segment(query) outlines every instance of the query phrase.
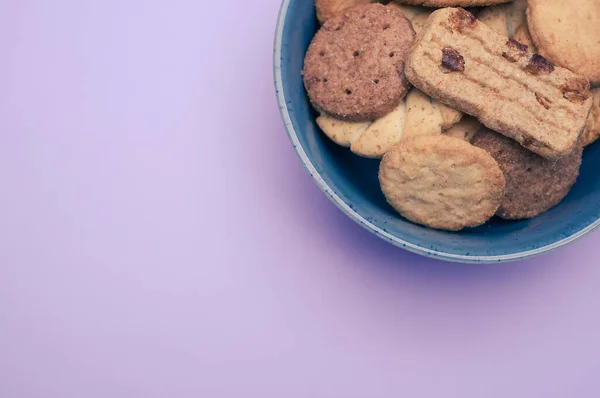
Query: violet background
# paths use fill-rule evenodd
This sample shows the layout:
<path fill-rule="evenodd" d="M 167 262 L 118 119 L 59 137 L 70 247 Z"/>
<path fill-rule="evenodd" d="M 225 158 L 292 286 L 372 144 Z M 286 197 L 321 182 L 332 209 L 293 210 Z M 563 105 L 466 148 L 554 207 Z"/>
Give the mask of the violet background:
<path fill-rule="evenodd" d="M 279 117 L 272 81 L 272 42 L 280 0 L 187 1 L 121 0 L 0 0 L 0 398 L 301 397 L 489 397 L 600 397 L 600 277 L 598 232 L 545 257 L 507 265 L 456 265 L 418 257 L 383 242 L 346 218 L 316 187 L 291 147 Z"/>

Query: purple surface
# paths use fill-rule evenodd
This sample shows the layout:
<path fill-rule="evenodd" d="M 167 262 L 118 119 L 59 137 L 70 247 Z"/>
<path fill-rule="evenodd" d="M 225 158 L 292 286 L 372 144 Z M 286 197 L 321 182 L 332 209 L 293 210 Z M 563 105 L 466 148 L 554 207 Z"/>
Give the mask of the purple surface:
<path fill-rule="evenodd" d="M 343 216 L 315 186 L 294 153 L 280 121 L 272 86 L 271 47 L 279 0 L 242 1 L 3 0 L 0 9 L 0 335 L 0 398 L 306 397 L 488 397 L 598 397 L 600 393 L 600 248 L 597 233 L 544 257 L 515 264 L 487 266 L 447 264 L 409 254 L 379 240 Z"/>

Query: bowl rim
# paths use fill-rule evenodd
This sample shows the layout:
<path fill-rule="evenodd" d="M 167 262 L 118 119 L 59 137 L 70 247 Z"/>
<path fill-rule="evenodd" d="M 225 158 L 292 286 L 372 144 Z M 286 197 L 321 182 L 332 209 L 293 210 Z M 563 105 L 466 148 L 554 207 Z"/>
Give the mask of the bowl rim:
<path fill-rule="evenodd" d="M 292 0 L 283 0 L 280 9 L 276 28 L 274 44 L 274 63 L 273 67 L 275 88 L 280 113 L 288 135 L 296 152 L 318 187 L 328 196 L 331 201 L 351 219 L 361 226 L 389 243 L 406 250 L 420 255 L 446 261 L 464 263 L 502 263 L 522 260 L 550 252 L 568 244 L 600 227 L 600 218 L 582 229 L 565 238 L 538 248 L 526 251 L 504 255 L 484 256 L 461 255 L 442 252 L 426 248 L 399 238 L 383 230 L 370 222 L 359 214 L 338 196 L 336 192 L 329 186 L 316 169 L 304 150 L 299 140 L 291 120 L 284 91 L 281 69 L 283 33 L 289 5 Z"/>

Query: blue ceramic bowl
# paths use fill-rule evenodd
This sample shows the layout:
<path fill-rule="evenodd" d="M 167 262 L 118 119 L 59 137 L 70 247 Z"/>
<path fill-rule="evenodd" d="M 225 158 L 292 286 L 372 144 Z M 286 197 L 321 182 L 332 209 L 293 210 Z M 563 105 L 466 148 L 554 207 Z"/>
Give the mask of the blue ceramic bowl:
<path fill-rule="evenodd" d="M 435 230 L 416 225 L 402 218 L 387 203 L 380 189 L 378 178 L 379 161 L 361 158 L 329 141 L 319 130 L 315 122 L 315 115 L 306 96 L 301 75 L 304 55 L 311 40 L 318 28 L 313 0 L 284 0 L 281 8 L 275 39 L 274 69 L 276 90 L 281 114 L 290 138 L 298 154 L 317 184 L 332 201 L 352 219 L 384 240 L 412 252 L 444 260 L 469 263 L 489 263 L 513 261 L 527 258 L 561 247 L 600 226 L 600 144 L 589 147 L 584 154 L 584 160 L 579 179 L 567 198 L 548 212 L 531 220 L 507 221 L 495 218 L 483 226 L 456 233 Z"/>

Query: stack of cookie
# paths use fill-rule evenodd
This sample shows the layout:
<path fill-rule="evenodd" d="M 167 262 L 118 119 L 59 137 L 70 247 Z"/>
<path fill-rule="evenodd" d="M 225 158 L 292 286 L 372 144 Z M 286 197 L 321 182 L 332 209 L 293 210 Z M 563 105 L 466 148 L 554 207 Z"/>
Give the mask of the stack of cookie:
<path fill-rule="evenodd" d="M 382 190 L 390 204 L 406 219 L 432 228 L 455 231 L 481 225 L 495 215 L 508 219 L 532 218 L 548 210 L 565 198 L 578 177 L 583 147 L 600 137 L 600 88 L 590 90 L 590 85 L 600 85 L 600 2 L 590 1 L 589 7 L 574 7 L 561 0 L 396 0 L 386 5 L 360 0 L 316 0 L 317 14 L 323 24 L 308 49 L 303 72 L 306 90 L 313 106 L 321 114 L 316 120 L 324 133 L 337 144 L 349 147 L 357 155 L 382 159 L 379 175 Z M 475 7 L 467 10 L 453 6 Z"/>

